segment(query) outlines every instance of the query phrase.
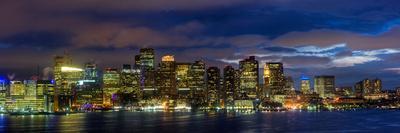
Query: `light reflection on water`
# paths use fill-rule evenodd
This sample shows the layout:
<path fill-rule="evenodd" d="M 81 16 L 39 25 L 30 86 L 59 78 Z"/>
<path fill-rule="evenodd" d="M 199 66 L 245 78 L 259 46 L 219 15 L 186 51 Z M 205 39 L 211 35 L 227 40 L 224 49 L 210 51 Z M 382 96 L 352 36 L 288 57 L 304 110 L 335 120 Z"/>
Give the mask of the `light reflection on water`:
<path fill-rule="evenodd" d="M 12 116 L 8 115 L 0 115 L 0 132 L 94 132 L 114 132 L 118 131 L 123 132 L 358 132 L 371 131 L 376 132 L 393 131 L 400 127 L 400 111 L 392 110 L 371 110 L 369 111 L 329 112 L 276 112 L 264 113 L 260 112 L 256 113 L 238 113 L 230 112 L 226 113 L 216 112 L 199 112 L 195 113 L 191 112 L 109 112 L 85 113 L 71 114 L 67 116 L 63 115 Z"/>

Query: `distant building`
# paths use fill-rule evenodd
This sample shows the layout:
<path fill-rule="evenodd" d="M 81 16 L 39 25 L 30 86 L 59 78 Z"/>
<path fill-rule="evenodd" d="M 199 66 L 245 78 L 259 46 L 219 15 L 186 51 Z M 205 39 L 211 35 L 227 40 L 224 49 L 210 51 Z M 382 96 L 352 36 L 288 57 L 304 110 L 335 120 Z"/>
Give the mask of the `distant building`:
<path fill-rule="evenodd" d="M 83 105 L 87 104 L 98 106 L 101 106 L 103 103 L 103 92 L 100 84 L 100 80 L 99 71 L 96 64 L 92 62 L 85 64 L 83 79 L 78 81 L 78 85 L 76 89 L 76 93 L 75 98 L 76 96 L 75 106 L 80 107 L 85 106 Z"/>
<path fill-rule="evenodd" d="M 301 88 L 300 90 L 302 94 L 310 94 L 312 93 L 311 88 L 310 78 L 306 77 L 307 76 L 302 76 L 301 79 Z"/>
<path fill-rule="evenodd" d="M 11 81 L 10 88 L 10 95 L 12 99 L 23 99 L 25 95 L 25 86 L 23 82 L 19 81 Z"/>
<path fill-rule="evenodd" d="M 285 83 L 284 88 L 284 94 L 286 95 L 290 95 L 290 94 L 294 95 L 295 94 L 294 81 L 292 77 L 288 76 L 286 76 L 284 82 Z"/>
<path fill-rule="evenodd" d="M 223 87 L 222 92 L 224 93 L 223 95 L 226 108 L 227 107 L 232 107 L 233 109 L 234 105 L 236 84 L 234 83 L 236 82 L 235 70 L 233 67 L 228 65 L 228 66 L 225 67 L 223 71 Z"/>
<path fill-rule="evenodd" d="M 179 99 L 186 100 L 188 100 L 190 95 L 189 72 L 189 68 L 190 70 L 191 63 L 176 63 L 176 70 L 175 68 L 176 74 L 176 82 L 178 91 L 178 95 Z"/>
<path fill-rule="evenodd" d="M 103 99 L 103 104 L 107 106 L 113 106 L 116 99 L 115 98 L 116 93 L 120 90 L 120 75 L 117 69 L 113 68 L 108 68 L 104 70 L 103 75 L 103 90 L 104 94 Z"/>
<path fill-rule="evenodd" d="M 364 79 L 364 80 L 357 82 L 355 86 L 354 85 L 355 91 L 356 98 L 357 97 L 363 97 L 367 95 L 376 94 L 380 93 L 382 89 L 382 83 L 380 79 L 374 79 L 372 80 L 368 79 Z"/>
<path fill-rule="evenodd" d="M 206 104 L 206 97 L 207 93 L 206 82 L 206 64 L 202 61 L 196 61 L 190 66 L 189 73 L 189 77 L 190 97 L 190 103 L 191 103 L 193 107 L 198 107 Z"/>
<path fill-rule="evenodd" d="M 140 50 L 140 58 L 139 58 L 141 66 L 146 70 L 154 70 L 155 57 L 154 50 L 155 49 L 149 48 L 143 48 L 141 49 Z"/>
<path fill-rule="evenodd" d="M 56 56 L 54 59 L 54 68 L 55 90 L 55 97 L 54 95 L 55 101 L 54 99 L 55 112 L 62 111 L 70 111 L 72 106 L 73 100 L 73 92 L 76 88 L 78 84 L 78 81 L 82 79 L 84 76 L 84 70 L 80 68 L 75 67 L 72 63 L 72 58 L 70 58 L 68 54 L 64 54 L 63 56 Z"/>
<path fill-rule="evenodd" d="M 54 85 L 51 80 L 38 80 L 37 83 L 37 99 L 43 99 L 44 103 L 44 112 L 54 112 L 55 109 L 54 104 L 54 100 L 55 90 Z"/>
<path fill-rule="evenodd" d="M 285 78 L 283 68 L 283 64 L 279 62 L 269 62 L 271 63 L 266 63 L 264 67 L 264 82 L 265 88 L 271 96 L 272 95 L 284 95 L 285 93 Z"/>
<path fill-rule="evenodd" d="M 239 62 L 240 78 L 239 76 L 240 84 L 240 89 L 239 93 L 240 93 L 238 98 L 242 100 L 251 99 L 256 99 L 257 95 L 257 93 L 259 90 L 258 86 L 259 84 L 259 65 L 257 59 L 256 61 L 254 56 L 250 56 L 249 58 L 242 60 Z"/>
<path fill-rule="evenodd" d="M 320 97 L 325 98 L 330 97 L 330 98 L 334 97 L 335 87 L 335 77 L 333 76 L 315 76 L 314 81 L 314 86 L 316 93 L 320 95 Z"/>
<path fill-rule="evenodd" d="M 208 106 L 212 108 L 221 107 L 219 106 L 219 102 L 220 96 L 219 98 L 220 86 L 220 69 L 217 67 L 209 67 L 207 70 L 207 98 Z"/>
<path fill-rule="evenodd" d="M 171 55 L 166 55 L 162 57 L 162 60 L 157 71 L 157 77 L 156 75 L 157 80 L 156 81 L 157 87 L 159 90 L 162 101 L 168 103 L 169 107 L 173 107 L 175 106 L 174 103 L 177 98 L 178 94 L 176 86 L 176 79 L 175 62 L 174 57 Z"/>
<path fill-rule="evenodd" d="M 25 80 L 24 82 L 25 88 L 24 86 L 25 90 L 25 99 L 36 99 L 37 89 L 36 85 L 36 81 L 34 80 Z"/>
<path fill-rule="evenodd" d="M 336 92 L 334 93 L 338 96 L 343 97 L 352 97 L 354 96 L 353 89 L 352 87 L 338 87 L 340 88 L 336 88 Z"/>

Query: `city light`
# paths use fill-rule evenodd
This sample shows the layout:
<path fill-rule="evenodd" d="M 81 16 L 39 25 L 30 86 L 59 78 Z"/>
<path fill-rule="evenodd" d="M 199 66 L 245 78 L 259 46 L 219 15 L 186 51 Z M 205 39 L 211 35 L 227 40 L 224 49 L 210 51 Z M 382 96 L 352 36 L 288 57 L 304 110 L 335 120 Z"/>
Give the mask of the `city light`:
<path fill-rule="evenodd" d="M 71 67 L 61 67 L 61 71 L 64 72 L 79 72 L 83 71 L 83 69 Z"/>

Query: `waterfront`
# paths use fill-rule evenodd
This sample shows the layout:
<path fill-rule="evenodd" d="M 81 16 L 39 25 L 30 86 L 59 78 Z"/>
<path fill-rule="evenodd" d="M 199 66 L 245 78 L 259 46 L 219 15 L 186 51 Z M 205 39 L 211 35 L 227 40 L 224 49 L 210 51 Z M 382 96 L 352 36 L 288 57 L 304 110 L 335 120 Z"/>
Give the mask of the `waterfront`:
<path fill-rule="evenodd" d="M 110 112 L 81 113 L 66 115 L 27 115 L 23 116 L 3 115 L 0 116 L 0 132 L 118 132 L 213 132 L 367 132 L 393 132 L 400 127 L 400 111 L 396 110 L 361 110 L 357 111 L 345 111 L 331 112 L 327 111 L 321 112 L 302 112 L 298 111 L 278 112 L 237 113 L 213 112 L 215 113 L 205 112 Z"/>

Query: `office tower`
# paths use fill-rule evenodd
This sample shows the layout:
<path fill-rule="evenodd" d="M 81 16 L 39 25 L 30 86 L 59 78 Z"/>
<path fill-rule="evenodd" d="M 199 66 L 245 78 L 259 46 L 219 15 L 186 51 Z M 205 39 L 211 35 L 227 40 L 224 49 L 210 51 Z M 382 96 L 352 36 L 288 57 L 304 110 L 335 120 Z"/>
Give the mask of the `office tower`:
<path fill-rule="evenodd" d="M 0 112 L 4 112 L 5 110 L 4 111 L 6 100 L 7 91 L 6 84 L 6 80 L 1 78 L 0 79 Z"/>
<path fill-rule="evenodd" d="M 6 80 L 4 79 L 0 79 L 0 91 L 5 90 L 6 90 Z"/>
<path fill-rule="evenodd" d="M 69 66 L 73 65 L 72 64 L 72 59 L 68 54 L 64 53 L 64 56 L 56 56 L 54 59 L 54 71 L 55 85 L 56 89 L 61 89 L 62 87 L 62 74 L 61 76 L 62 71 L 62 67 Z"/>
<path fill-rule="evenodd" d="M 330 98 L 334 97 L 335 87 L 335 77 L 333 76 L 315 76 L 314 81 L 314 86 L 316 93 L 317 93 L 321 96 L 319 97 L 325 98 L 330 97 Z"/>
<path fill-rule="evenodd" d="M 225 99 L 224 102 L 227 108 L 228 107 L 232 108 L 234 107 L 235 93 L 235 87 L 236 89 L 235 82 L 236 77 L 235 74 L 235 69 L 231 66 L 229 65 L 225 67 L 223 71 L 223 89 L 220 90 L 223 92 L 222 98 L 223 97 Z"/>
<path fill-rule="evenodd" d="M 207 70 L 207 97 L 208 107 L 213 108 L 215 108 L 220 107 L 219 102 L 220 96 L 219 98 L 220 86 L 220 69 L 217 67 L 209 67 Z"/>
<path fill-rule="evenodd" d="M 140 68 L 141 64 L 140 57 L 142 56 L 138 55 L 135 55 L 134 67 L 139 68 Z"/>
<path fill-rule="evenodd" d="M 24 86 L 25 90 L 25 99 L 36 99 L 36 90 L 37 92 L 36 81 L 34 80 L 25 80 L 24 82 L 25 88 Z"/>
<path fill-rule="evenodd" d="M 278 62 L 269 62 L 271 63 L 266 63 L 264 67 L 264 79 L 265 87 L 271 96 L 272 95 L 281 95 L 285 94 L 285 80 L 283 68 L 283 64 Z"/>
<path fill-rule="evenodd" d="M 167 103 L 168 107 L 174 107 L 178 95 L 176 87 L 176 79 L 175 62 L 174 57 L 171 55 L 166 55 L 162 57 L 162 60 L 159 66 L 159 67 L 156 78 L 157 78 L 156 83 L 157 81 L 157 87 L 159 90 L 161 98 L 162 101 Z"/>
<path fill-rule="evenodd" d="M 25 80 L 24 82 L 18 81 L 11 81 L 10 90 L 11 97 L 7 98 L 6 103 L 5 110 L 12 112 L 44 112 L 44 99 L 42 98 L 37 98 L 37 93 L 36 81 L 34 80 Z"/>
<path fill-rule="evenodd" d="M 140 82 L 140 86 L 143 93 L 143 94 L 142 98 L 146 100 L 151 100 L 159 97 L 158 87 L 157 89 L 156 84 L 156 77 L 157 71 L 155 70 L 148 70 L 140 69 L 144 71 L 141 71 Z"/>
<path fill-rule="evenodd" d="M 176 63 L 176 79 L 179 99 L 183 99 L 187 100 L 189 97 L 190 93 L 189 76 L 189 71 L 191 64 L 192 63 Z"/>
<path fill-rule="evenodd" d="M 291 94 L 295 94 L 294 81 L 292 77 L 290 76 L 286 76 L 284 80 L 284 85 L 285 83 L 284 88 L 284 94 L 287 95 Z"/>
<path fill-rule="evenodd" d="M 120 75 L 117 69 L 111 68 L 106 68 L 103 73 L 103 85 L 104 99 L 103 103 L 106 107 L 110 107 L 113 106 L 117 99 L 116 98 L 116 94 L 120 89 Z"/>
<path fill-rule="evenodd" d="M 300 90 L 302 94 L 311 94 L 311 89 L 310 78 L 306 77 L 307 76 L 302 76 L 301 79 L 301 88 Z"/>
<path fill-rule="evenodd" d="M 206 88 L 206 81 L 205 83 L 206 75 L 205 63 L 202 61 L 196 61 L 190 66 L 189 73 L 189 82 L 190 92 L 190 102 L 192 105 L 192 107 L 197 107 L 205 105 L 207 100 L 206 99 L 206 93 L 207 95 Z"/>
<path fill-rule="evenodd" d="M 71 110 L 73 106 L 72 105 L 76 102 L 73 98 L 77 96 L 74 93 L 78 86 L 79 81 L 82 80 L 84 74 L 84 70 L 80 68 L 69 66 L 63 66 L 61 69 L 61 79 L 58 81 L 61 81 L 61 86 L 57 86 L 59 87 L 58 89 L 56 84 L 56 93 L 55 98 L 58 100 L 55 100 L 55 104 L 54 104 L 56 108 L 55 112 L 61 111 L 62 112 Z"/>
<path fill-rule="evenodd" d="M 11 82 L 10 87 L 10 95 L 12 99 L 23 99 L 25 94 L 25 87 L 23 83 L 24 82 L 18 81 L 11 81 L 10 84 Z"/>
<path fill-rule="evenodd" d="M 259 77 L 258 79 L 259 70 L 258 61 L 254 59 L 256 58 L 254 56 L 250 56 L 249 58 L 242 60 L 239 62 L 240 76 L 240 94 L 239 99 L 243 100 L 250 99 L 255 99 L 257 96 L 258 87 L 259 83 Z"/>
<path fill-rule="evenodd" d="M 83 76 L 83 70 L 79 68 L 73 67 L 72 62 L 72 58 L 66 53 L 65 52 L 63 56 L 56 56 L 54 59 L 54 68 L 55 90 L 55 94 L 54 98 L 55 98 L 54 102 L 55 112 L 62 111 L 68 111 L 71 109 L 72 101 L 72 91 L 76 86 L 78 82 Z"/>
<path fill-rule="evenodd" d="M 121 104 L 125 105 L 134 103 L 141 99 L 142 95 L 140 85 L 140 81 L 141 71 L 139 68 L 131 67 L 132 66 L 128 64 L 124 64 L 121 71 L 120 77 L 121 79 L 120 80 L 121 86 L 119 98 L 121 98 L 120 101 Z"/>
<path fill-rule="evenodd" d="M 55 107 L 54 106 L 54 98 L 55 92 L 54 85 L 51 80 L 38 80 L 37 83 L 37 99 L 43 99 L 44 103 L 44 112 L 54 112 Z"/>
<path fill-rule="evenodd" d="M 91 81 L 96 83 L 99 82 L 99 76 L 97 66 L 95 63 L 91 62 L 90 63 L 86 63 L 85 65 L 84 74 L 84 80 L 93 80 Z"/>
<path fill-rule="evenodd" d="M 120 75 L 121 81 L 121 91 L 125 93 L 129 93 L 133 92 L 139 96 L 140 88 L 140 79 L 141 73 L 139 68 L 131 67 L 132 66 L 128 64 L 124 64 Z"/>
<path fill-rule="evenodd" d="M 150 48 L 143 48 L 141 49 L 140 50 L 140 62 L 142 67 L 146 70 L 153 70 L 154 68 L 154 61 L 155 63 L 154 59 L 155 59 L 154 49 Z"/>
<path fill-rule="evenodd" d="M 382 81 L 379 79 L 374 79 L 372 80 L 373 88 L 373 93 L 376 94 L 380 93 L 382 90 Z"/>
<path fill-rule="evenodd" d="M 368 79 L 364 79 L 364 80 L 357 82 L 354 88 L 355 88 L 355 93 L 356 97 L 362 97 L 366 95 L 375 94 L 377 94 L 381 92 L 382 87 L 382 83 L 380 79 L 376 79 L 372 80 Z"/>
<path fill-rule="evenodd" d="M 78 85 L 76 89 L 76 100 L 74 104 L 76 106 L 80 108 L 78 109 L 88 109 L 85 107 L 97 107 L 102 105 L 103 101 L 103 94 L 100 83 L 99 72 L 95 63 L 90 62 L 85 64 L 83 79 L 78 81 Z M 87 105 L 91 105 L 92 106 L 87 106 Z"/>
<path fill-rule="evenodd" d="M 156 86 L 156 76 L 157 72 L 154 67 L 155 59 L 155 53 L 154 49 L 150 48 L 144 48 L 140 49 L 140 54 L 135 56 L 135 67 L 140 69 L 140 81 L 139 79 L 140 86 L 140 90 L 142 90 L 142 99 L 147 100 L 151 100 L 159 97 L 159 91 Z"/>

